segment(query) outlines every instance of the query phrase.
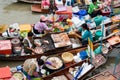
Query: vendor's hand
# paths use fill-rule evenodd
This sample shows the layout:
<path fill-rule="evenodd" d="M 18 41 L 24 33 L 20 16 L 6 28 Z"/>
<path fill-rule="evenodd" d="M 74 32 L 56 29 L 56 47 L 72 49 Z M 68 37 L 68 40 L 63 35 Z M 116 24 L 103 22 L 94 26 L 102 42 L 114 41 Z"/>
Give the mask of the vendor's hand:
<path fill-rule="evenodd" d="M 56 26 L 52 26 L 53 29 L 57 27 Z"/>

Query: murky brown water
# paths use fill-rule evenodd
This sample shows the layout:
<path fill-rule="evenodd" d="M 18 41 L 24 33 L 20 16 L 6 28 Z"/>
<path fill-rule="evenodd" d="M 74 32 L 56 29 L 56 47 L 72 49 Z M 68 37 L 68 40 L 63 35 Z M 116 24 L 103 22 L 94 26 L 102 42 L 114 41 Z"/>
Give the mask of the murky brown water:
<path fill-rule="evenodd" d="M 38 13 L 32 13 L 31 10 L 31 4 L 23 3 L 21 2 L 13 3 L 12 0 L 0 0 L 0 24 L 11 24 L 16 22 L 20 24 L 29 23 L 34 23 L 38 21 L 39 19 L 40 14 Z"/>

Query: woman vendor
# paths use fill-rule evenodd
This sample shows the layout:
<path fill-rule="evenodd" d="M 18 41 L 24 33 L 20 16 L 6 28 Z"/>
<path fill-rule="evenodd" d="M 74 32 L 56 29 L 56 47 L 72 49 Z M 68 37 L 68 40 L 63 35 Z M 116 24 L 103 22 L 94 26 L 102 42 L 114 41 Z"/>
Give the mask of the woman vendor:
<path fill-rule="evenodd" d="M 82 45 L 84 45 L 88 44 L 88 37 L 92 42 L 93 40 L 92 34 L 88 27 L 86 23 L 83 23 L 85 24 L 81 24 L 83 25 L 79 28 L 77 32 L 81 32 Z"/>
<path fill-rule="evenodd" d="M 25 74 L 31 76 L 29 77 L 34 77 L 37 76 L 35 77 L 39 76 L 39 74 L 40 70 L 44 63 L 44 61 L 42 59 L 38 58 L 39 59 L 33 58 L 31 59 L 27 59 L 23 64 L 23 71 Z"/>
<path fill-rule="evenodd" d="M 43 15 L 41 15 L 40 20 L 40 21 L 35 24 L 33 28 L 33 32 L 36 34 L 44 34 L 44 31 L 52 31 L 53 29 L 54 28 L 49 28 L 46 24 L 47 18 Z"/>
<path fill-rule="evenodd" d="M 88 11 L 89 14 L 92 18 L 98 15 L 101 15 L 101 8 L 97 5 L 100 4 L 96 1 L 98 0 L 92 0 L 92 2 L 89 6 Z"/>

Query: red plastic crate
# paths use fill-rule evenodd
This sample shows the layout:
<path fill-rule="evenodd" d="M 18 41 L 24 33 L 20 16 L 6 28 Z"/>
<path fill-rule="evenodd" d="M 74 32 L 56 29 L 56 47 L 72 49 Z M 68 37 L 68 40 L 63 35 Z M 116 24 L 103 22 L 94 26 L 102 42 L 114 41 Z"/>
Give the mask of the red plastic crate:
<path fill-rule="evenodd" d="M 111 11 L 111 9 L 108 5 L 107 8 L 102 9 L 101 11 L 103 16 L 107 16 L 110 15 Z"/>
<path fill-rule="evenodd" d="M 0 54 L 11 54 L 12 51 L 11 42 L 10 40 L 0 40 Z"/>

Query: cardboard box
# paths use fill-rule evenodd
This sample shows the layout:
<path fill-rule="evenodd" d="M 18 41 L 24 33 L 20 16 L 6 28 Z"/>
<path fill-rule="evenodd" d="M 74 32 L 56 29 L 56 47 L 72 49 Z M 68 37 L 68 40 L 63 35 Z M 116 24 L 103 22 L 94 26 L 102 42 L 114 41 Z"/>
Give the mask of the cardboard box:
<path fill-rule="evenodd" d="M 11 41 L 9 40 L 0 40 L 0 54 L 11 54 L 12 50 Z"/>

